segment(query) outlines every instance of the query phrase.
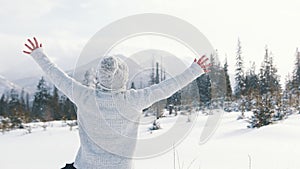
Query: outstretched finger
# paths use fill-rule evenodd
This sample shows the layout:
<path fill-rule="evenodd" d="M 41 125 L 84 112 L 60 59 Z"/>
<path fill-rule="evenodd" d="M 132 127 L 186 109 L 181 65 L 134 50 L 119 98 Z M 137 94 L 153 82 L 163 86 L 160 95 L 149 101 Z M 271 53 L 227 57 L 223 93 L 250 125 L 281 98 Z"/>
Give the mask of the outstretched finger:
<path fill-rule="evenodd" d="M 206 58 L 205 60 L 201 60 L 201 62 L 199 59 L 198 64 L 203 64 L 210 59 Z"/>
<path fill-rule="evenodd" d="M 27 54 L 31 54 L 31 52 L 26 51 L 22 51 Z"/>
<path fill-rule="evenodd" d="M 198 61 L 197 63 L 201 63 L 201 62 L 206 56 L 207 55 L 203 55 Z"/>
<path fill-rule="evenodd" d="M 29 43 L 30 43 L 32 47 L 35 47 L 33 43 L 30 39 L 27 39 Z"/>
<path fill-rule="evenodd" d="M 35 46 L 37 49 L 39 46 L 36 38 L 34 36 Z"/>
<path fill-rule="evenodd" d="M 29 50 L 33 51 L 33 48 L 32 48 L 26 44 L 25 45 Z"/>

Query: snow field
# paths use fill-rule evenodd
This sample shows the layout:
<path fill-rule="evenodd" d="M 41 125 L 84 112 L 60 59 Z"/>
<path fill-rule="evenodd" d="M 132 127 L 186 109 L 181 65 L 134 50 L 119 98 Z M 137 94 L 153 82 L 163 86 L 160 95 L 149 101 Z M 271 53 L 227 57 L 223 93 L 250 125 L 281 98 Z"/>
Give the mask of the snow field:
<path fill-rule="evenodd" d="M 248 123 L 244 120 L 236 120 L 240 113 L 236 112 L 225 113 L 217 130 L 209 141 L 201 145 L 198 144 L 201 132 L 208 116 L 199 113 L 197 121 L 193 129 L 188 136 L 179 146 L 165 154 L 150 159 L 134 160 L 135 169 L 210 169 L 300 169 L 300 162 L 298 159 L 300 156 L 300 114 L 293 114 L 287 119 L 274 124 L 257 129 L 251 129 L 247 128 Z M 63 167 L 66 163 L 70 163 L 74 161 L 79 145 L 79 138 L 77 129 L 70 130 L 69 126 L 60 121 L 49 122 L 46 132 L 42 127 L 36 127 L 43 124 L 32 124 L 32 133 L 27 134 L 25 129 L 19 129 L 0 135 L 0 169 L 17 169 L 21 168 L 30 169 L 57 169 Z M 164 128 L 150 133 L 146 125 L 141 126 L 139 135 L 146 137 L 151 137 L 166 131 L 172 124 L 172 120 L 177 119 L 174 117 L 168 117 L 161 120 L 161 126 Z M 249 117 L 251 113 L 245 113 Z"/>

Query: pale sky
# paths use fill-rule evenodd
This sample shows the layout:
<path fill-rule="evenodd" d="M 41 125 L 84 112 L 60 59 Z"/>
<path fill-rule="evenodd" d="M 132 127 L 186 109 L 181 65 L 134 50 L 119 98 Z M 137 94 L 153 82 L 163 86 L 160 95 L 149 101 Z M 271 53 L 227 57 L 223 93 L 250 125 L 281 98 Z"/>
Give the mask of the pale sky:
<path fill-rule="evenodd" d="M 37 36 L 42 42 L 45 49 L 53 61 L 65 70 L 74 68 L 76 60 L 85 44 L 98 30 L 111 23 L 126 16 L 143 13 L 159 13 L 171 15 L 185 20 L 198 28 L 208 39 L 211 43 L 219 52 L 220 60 L 223 61 L 226 53 L 228 59 L 230 72 L 234 73 L 235 55 L 237 43 L 237 39 L 240 38 L 246 67 L 248 67 L 250 61 L 255 61 L 259 67 L 263 59 L 265 46 L 267 45 L 274 55 L 275 63 L 283 80 L 286 75 L 293 70 L 294 64 L 296 47 L 300 47 L 300 1 L 296 0 L 274 1 L 264 0 L 253 0 L 249 1 L 235 0 L 172 0 L 168 1 L 156 0 L 149 1 L 133 0 L 127 1 L 105 0 L 88 0 L 84 2 L 76 0 L 0 0 L 0 74 L 11 80 L 29 76 L 39 73 L 41 71 L 31 58 L 22 53 L 24 43 L 28 37 Z"/>

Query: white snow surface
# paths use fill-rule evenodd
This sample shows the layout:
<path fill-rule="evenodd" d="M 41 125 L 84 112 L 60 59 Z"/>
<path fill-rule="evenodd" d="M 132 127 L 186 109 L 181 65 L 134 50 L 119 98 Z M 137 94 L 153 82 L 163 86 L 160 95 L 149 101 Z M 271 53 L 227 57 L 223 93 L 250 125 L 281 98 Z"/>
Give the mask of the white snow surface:
<path fill-rule="evenodd" d="M 148 159 L 134 160 L 135 169 L 220 169 L 300 169 L 300 114 L 293 114 L 287 119 L 274 124 L 256 129 L 251 129 L 247 128 L 248 123 L 244 120 L 236 120 L 240 113 L 236 112 L 225 113 L 217 130 L 209 141 L 201 145 L 198 144 L 201 132 L 208 117 L 200 113 L 193 129 L 186 139 L 178 146 L 173 150 L 163 155 Z M 69 127 L 63 121 L 55 121 L 46 123 L 48 126 L 45 132 L 41 126 L 45 123 L 29 123 L 32 127 L 32 133 L 28 134 L 25 129 L 20 129 L 8 132 L 4 134 L 0 134 L 0 169 L 58 169 L 63 167 L 66 163 L 70 163 L 74 161 L 79 145 L 79 140 L 78 131 L 75 127 L 71 132 Z M 151 132 L 152 134 L 147 130 L 147 126 L 142 126 L 139 130 L 139 135 L 143 137 L 154 136 L 167 130 L 172 124 L 172 119 L 177 120 L 174 116 L 161 119 L 160 123 L 163 129 Z M 251 113 L 245 113 L 249 116 Z"/>

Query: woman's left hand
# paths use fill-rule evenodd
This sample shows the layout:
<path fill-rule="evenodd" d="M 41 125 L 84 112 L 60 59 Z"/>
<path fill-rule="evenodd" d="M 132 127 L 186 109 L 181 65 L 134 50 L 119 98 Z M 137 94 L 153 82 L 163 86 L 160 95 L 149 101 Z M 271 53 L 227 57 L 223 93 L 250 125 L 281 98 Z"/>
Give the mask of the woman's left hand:
<path fill-rule="evenodd" d="M 42 46 L 41 42 L 40 45 L 35 37 L 33 38 L 34 42 L 34 43 L 29 39 L 28 38 L 28 42 L 31 44 L 29 45 L 25 43 L 25 45 L 28 49 L 30 51 L 26 51 L 24 50 L 23 52 L 30 55 L 32 51 L 33 51 L 38 48 L 42 47 Z"/>

